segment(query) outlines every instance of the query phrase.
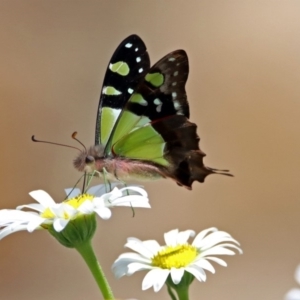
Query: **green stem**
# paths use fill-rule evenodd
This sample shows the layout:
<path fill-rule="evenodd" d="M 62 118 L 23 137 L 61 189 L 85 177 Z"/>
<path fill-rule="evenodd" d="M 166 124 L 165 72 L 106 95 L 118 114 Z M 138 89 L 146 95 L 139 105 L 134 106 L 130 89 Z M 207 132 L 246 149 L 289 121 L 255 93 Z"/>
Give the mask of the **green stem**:
<path fill-rule="evenodd" d="M 91 240 L 86 242 L 76 247 L 77 250 L 83 258 L 88 266 L 93 276 L 96 281 L 99 288 L 105 300 L 113 300 L 115 299 L 112 292 L 105 275 L 96 257 L 91 244 Z"/>
<path fill-rule="evenodd" d="M 167 284 L 167 287 L 168 293 L 170 296 L 172 300 L 177 300 L 177 298 L 173 291 L 171 287 Z"/>
<path fill-rule="evenodd" d="M 179 300 L 189 300 L 189 293 L 188 295 L 189 287 L 187 286 L 185 287 L 184 287 L 176 289 L 176 290 Z"/>

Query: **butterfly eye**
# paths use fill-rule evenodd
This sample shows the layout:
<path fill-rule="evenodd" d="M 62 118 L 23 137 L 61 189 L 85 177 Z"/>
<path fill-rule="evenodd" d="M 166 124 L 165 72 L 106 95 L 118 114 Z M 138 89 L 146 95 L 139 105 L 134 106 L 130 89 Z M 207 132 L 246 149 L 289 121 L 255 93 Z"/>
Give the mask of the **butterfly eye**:
<path fill-rule="evenodd" d="M 86 164 L 89 164 L 94 162 L 95 161 L 94 157 L 89 155 L 90 156 L 86 156 L 85 161 Z"/>

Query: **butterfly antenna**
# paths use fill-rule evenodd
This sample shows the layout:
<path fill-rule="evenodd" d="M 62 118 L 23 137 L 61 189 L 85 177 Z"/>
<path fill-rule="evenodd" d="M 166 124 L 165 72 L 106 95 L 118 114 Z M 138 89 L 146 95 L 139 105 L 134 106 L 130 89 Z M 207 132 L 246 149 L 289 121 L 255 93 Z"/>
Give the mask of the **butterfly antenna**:
<path fill-rule="evenodd" d="M 86 152 L 87 150 L 85 146 L 80 140 L 76 138 L 77 132 L 73 132 L 72 137 L 72 138 L 78 142 L 78 143 L 82 145 L 85 150 Z"/>
<path fill-rule="evenodd" d="M 31 138 L 32 141 L 35 142 L 45 143 L 55 145 L 66 147 L 75 149 L 80 151 L 81 152 L 82 150 L 76 147 L 64 144 L 52 142 L 41 140 L 37 140 L 34 135 Z"/>

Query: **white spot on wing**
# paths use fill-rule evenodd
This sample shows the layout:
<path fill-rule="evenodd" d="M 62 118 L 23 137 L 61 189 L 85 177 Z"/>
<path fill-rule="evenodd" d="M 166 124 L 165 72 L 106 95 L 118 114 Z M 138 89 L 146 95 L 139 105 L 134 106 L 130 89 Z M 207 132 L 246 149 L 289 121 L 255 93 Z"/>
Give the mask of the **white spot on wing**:
<path fill-rule="evenodd" d="M 172 62 L 173 61 L 175 61 L 175 58 L 174 57 L 170 57 L 168 60 Z"/>
<path fill-rule="evenodd" d="M 153 102 L 156 106 L 157 104 L 156 110 L 159 114 L 160 113 L 162 108 L 163 103 L 162 102 L 159 98 L 156 98 Z"/>
<path fill-rule="evenodd" d="M 175 71 L 173 74 L 173 76 L 177 76 L 178 75 L 178 71 Z"/>
<path fill-rule="evenodd" d="M 162 104 L 161 104 L 157 106 L 156 109 L 157 112 L 160 113 L 162 108 Z"/>
<path fill-rule="evenodd" d="M 127 90 L 129 94 L 132 94 L 134 90 L 130 88 L 127 89 L 129 90 Z"/>
<path fill-rule="evenodd" d="M 143 68 L 141 68 L 137 71 L 140 73 L 144 72 L 143 71 Z"/>
<path fill-rule="evenodd" d="M 136 60 L 137 63 L 141 62 L 141 58 L 139 57 L 137 57 Z"/>
<path fill-rule="evenodd" d="M 159 98 L 157 98 L 153 101 L 155 105 L 159 105 L 163 103 L 162 102 Z"/>
<path fill-rule="evenodd" d="M 177 101 L 173 101 L 174 105 L 174 108 L 177 110 L 179 110 L 181 106 L 179 102 Z"/>
<path fill-rule="evenodd" d="M 128 43 L 126 44 L 125 45 L 126 48 L 131 48 L 132 47 L 132 43 Z"/>
<path fill-rule="evenodd" d="M 176 86 L 177 82 L 173 82 L 172 85 L 172 86 Z"/>
<path fill-rule="evenodd" d="M 138 48 L 135 48 L 135 52 L 139 51 L 138 50 Z"/>
<path fill-rule="evenodd" d="M 172 97 L 175 98 L 177 97 L 177 93 L 176 92 L 172 92 Z"/>

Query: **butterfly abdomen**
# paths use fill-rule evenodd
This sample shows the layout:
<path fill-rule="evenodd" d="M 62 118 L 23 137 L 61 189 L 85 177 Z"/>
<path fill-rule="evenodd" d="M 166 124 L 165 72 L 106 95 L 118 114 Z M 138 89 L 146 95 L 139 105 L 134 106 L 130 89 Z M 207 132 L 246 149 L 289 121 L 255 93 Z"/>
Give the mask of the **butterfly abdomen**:
<path fill-rule="evenodd" d="M 164 177 L 160 170 L 156 165 L 146 161 L 136 160 L 129 160 L 125 158 L 119 157 L 109 158 L 96 160 L 96 167 L 99 172 L 103 171 L 103 167 L 109 175 L 109 179 L 114 180 L 118 180 L 125 181 L 131 179 L 142 180 L 149 181 L 158 179 Z"/>

